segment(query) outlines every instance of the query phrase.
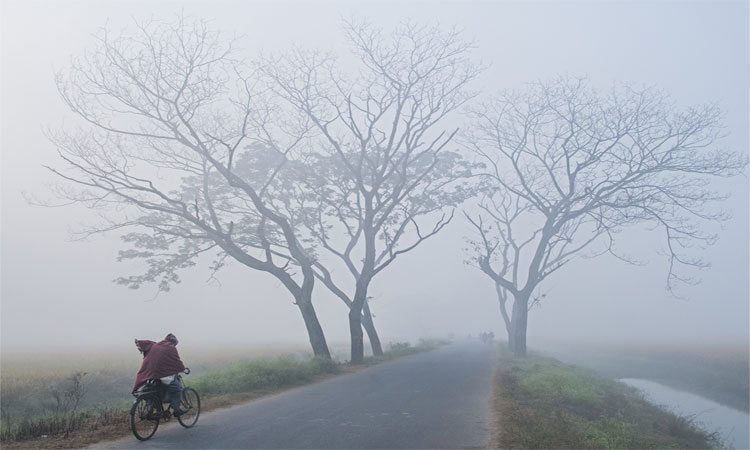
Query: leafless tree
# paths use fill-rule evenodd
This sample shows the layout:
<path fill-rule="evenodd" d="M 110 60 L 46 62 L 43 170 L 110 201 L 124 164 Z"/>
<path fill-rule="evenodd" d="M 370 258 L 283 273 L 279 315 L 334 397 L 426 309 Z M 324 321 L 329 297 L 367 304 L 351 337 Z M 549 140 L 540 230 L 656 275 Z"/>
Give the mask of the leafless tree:
<path fill-rule="evenodd" d="M 62 178 L 59 191 L 73 201 L 101 210 L 105 223 L 87 231 L 96 232 L 136 228 L 123 237 L 134 248 L 121 252 L 121 258 L 143 258 L 149 262 L 149 270 L 141 276 L 120 278 L 120 282 L 136 288 L 143 282 L 159 281 L 161 290 L 180 280 L 176 272 L 194 264 L 198 256 L 214 251 L 217 271 L 228 257 L 250 268 L 266 272 L 277 278 L 288 289 L 301 312 L 315 356 L 331 357 L 311 299 L 314 284 L 313 257 L 296 236 L 292 218 L 285 216 L 274 201 L 278 174 L 286 162 L 300 156 L 308 130 L 305 121 L 281 117 L 273 101 L 235 57 L 232 41 L 211 30 L 205 22 L 180 17 L 173 23 L 155 21 L 139 24 L 136 34 L 112 37 L 106 29 L 101 32 L 96 49 L 73 61 L 67 74 L 58 74 L 57 83 L 62 98 L 82 122 L 80 128 L 50 133 L 62 163 L 49 169 Z"/>
<path fill-rule="evenodd" d="M 358 73 L 345 74 L 333 56 L 318 52 L 296 51 L 265 61 L 262 69 L 272 82 L 272 89 L 310 122 L 317 131 L 316 148 L 318 155 L 313 163 L 318 175 L 309 181 L 309 188 L 320 202 L 306 217 L 305 224 L 318 244 L 348 269 L 350 282 L 337 280 L 319 258 L 315 266 L 319 279 L 350 306 L 351 362 L 361 364 L 363 357 L 362 312 L 369 319 L 367 292 L 373 278 L 401 255 L 410 251 L 443 229 L 454 216 L 450 206 L 461 202 L 468 194 L 461 181 L 471 168 L 457 154 L 447 149 L 457 131 L 442 125 L 448 115 L 474 96 L 466 87 L 481 72 L 481 66 L 470 60 L 471 43 L 462 40 L 457 30 L 444 31 L 438 27 L 423 27 L 405 22 L 386 38 L 380 30 L 365 23 L 347 22 L 344 29 L 359 66 Z M 343 234 L 343 242 L 336 238 Z"/>
<path fill-rule="evenodd" d="M 615 234 L 630 225 L 647 224 L 663 231 L 669 264 L 667 285 L 671 292 L 675 282 L 694 282 L 679 269 L 707 266 L 703 260 L 690 256 L 689 248 L 697 244 L 710 245 L 716 237 L 701 230 L 702 221 L 720 221 L 727 216 L 710 208 L 725 196 L 710 190 L 709 177 L 729 177 L 741 173 L 747 165 L 747 158 L 715 146 L 721 131 L 719 109 L 713 104 L 678 111 L 670 102 L 666 94 L 656 89 L 617 85 L 606 95 L 597 93 L 586 79 L 562 78 L 530 84 L 525 91 L 501 94 L 473 112 L 474 126 L 462 139 L 486 166 L 478 212 L 466 214 L 477 233 L 472 242 L 472 261 L 494 281 L 512 352 L 522 357 L 526 352 L 527 318 L 532 299 L 542 282 L 578 255 L 609 253 L 632 263 L 615 248 Z M 506 311 L 507 298 L 514 299 L 511 315 Z"/>

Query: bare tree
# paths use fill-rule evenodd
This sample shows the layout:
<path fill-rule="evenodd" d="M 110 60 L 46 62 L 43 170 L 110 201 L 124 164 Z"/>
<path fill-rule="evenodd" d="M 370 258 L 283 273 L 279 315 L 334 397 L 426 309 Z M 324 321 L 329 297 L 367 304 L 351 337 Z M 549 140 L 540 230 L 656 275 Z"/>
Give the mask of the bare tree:
<path fill-rule="evenodd" d="M 343 74 L 334 58 L 319 52 L 296 51 L 265 62 L 263 69 L 272 82 L 272 89 L 310 122 L 318 132 L 315 144 L 319 154 L 314 165 L 319 176 L 311 180 L 309 186 L 319 200 L 318 206 L 304 220 L 312 235 L 326 252 L 341 261 L 348 270 L 350 282 L 335 281 L 330 271 L 319 259 L 315 265 L 320 280 L 350 306 L 351 361 L 355 364 L 363 361 L 362 312 L 368 317 L 367 292 L 373 278 L 401 255 L 412 250 L 445 227 L 453 217 L 450 206 L 461 202 L 468 194 L 460 180 L 468 174 L 469 167 L 457 154 L 446 149 L 457 131 L 444 128 L 445 117 L 474 96 L 466 87 L 481 71 L 481 66 L 470 60 L 471 43 L 463 41 L 456 30 L 447 31 L 404 23 L 386 39 L 381 31 L 363 23 L 348 22 L 344 27 L 351 48 L 359 64 L 359 72 L 348 76 Z M 342 233 L 345 241 L 341 242 L 335 237 Z"/>
<path fill-rule="evenodd" d="M 713 104 L 680 111 L 669 103 L 667 95 L 656 89 L 617 85 L 606 95 L 599 95 L 585 79 L 560 78 L 546 83 L 534 83 L 522 92 L 501 94 L 473 112 L 474 126 L 464 137 L 465 144 L 486 164 L 483 180 L 484 193 L 479 203 L 479 211 L 467 216 L 479 236 L 471 241 L 473 262 L 494 281 L 511 348 L 516 355 L 525 356 L 528 313 L 541 282 L 588 248 L 595 255 L 608 252 L 626 261 L 634 262 L 615 248 L 615 235 L 626 226 L 648 224 L 663 230 L 669 265 L 666 285 L 671 292 L 676 282 L 695 282 L 679 270 L 690 267 L 706 267 L 705 261 L 690 256 L 689 248 L 697 244 L 710 245 L 716 237 L 701 231 L 701 221 L 719 221 L 727 218 L 723 213 L 712 211 L 709 207 L 726 196 L 712 191 L 708 184 L 708 177 L 730 177 L 742 172 L 748 163 L 746 157 L 713 146 L 720 136 L 720 110 Z M 509 297 L 513 299 L 512 313 L 508 314 L 505 303 Z"/>
<path fill-rule="evenodd" d="M 231 42 L 208 28 L 206 23 L 179 17 L 174 23 L 150 22 L 139 24 L 136 34 L 113 37 L 104 29 L 94 50 L 73 61 L 68 74 L 58 74 L 57 83 L 62 98 L 84 124 L 77 130 L 50 133 L 63 164 L 49 169 L 63 179 L 59 190 L 70 199 L 101 210 L 106 223 L 87 231 L 96 232 L 135 228 L 123 238 L 134 247 L 121 253 L 121 258 L 146 258 L 150 269 L 141 276 L 120 278 L 120 282 L 136 288 L 143 282 L 159 281 L 161 290 L 180 280 L 176 272 L 192 265 L 200 255 L 210 251 L 217 254 L 216 271 L 228 257 L 250 268 L 272 274 L 290 292 L 302 315 L 315 356 L 331 357 L 312 302 L 314 280 L 313 257 L 296 237 L 293 220 L 276 207 L 273 191 L 278 188 L 277 175 L 286 162 L 300 155 L 307 131 L 305 121 L 282 118 L 272 101 L 235 58 Z"/>

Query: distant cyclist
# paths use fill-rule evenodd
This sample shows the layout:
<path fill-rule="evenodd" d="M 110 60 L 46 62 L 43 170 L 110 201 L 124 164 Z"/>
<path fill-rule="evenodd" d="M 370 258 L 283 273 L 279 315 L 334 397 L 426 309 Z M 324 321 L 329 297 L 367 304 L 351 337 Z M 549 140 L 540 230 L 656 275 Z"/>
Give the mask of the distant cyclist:
<path fill-rule="evenodd" d="M 181 409 L 183 387 L 174 375 L 184 371 L 189 373 L 189 369 L 185 367 L 179 356 L 177 349 L 178 339 L 174 334 L 170 333 L 162 341 L 158 342 L 135 339 L 135 345 L 142 354 L 144 358 L 133 388 L 133 392 L 150 379 L 160 379 L 170 393 L 170 404 L 174 412 L 174 416 L 178 417 L 188 411 Z"/>

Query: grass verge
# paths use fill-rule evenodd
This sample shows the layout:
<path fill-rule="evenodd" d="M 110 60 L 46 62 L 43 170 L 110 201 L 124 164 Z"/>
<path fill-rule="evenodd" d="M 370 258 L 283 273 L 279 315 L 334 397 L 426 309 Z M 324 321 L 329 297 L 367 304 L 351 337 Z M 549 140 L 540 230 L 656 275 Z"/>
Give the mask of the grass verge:
<path fill-rule="evenodd" d="M 535 449 L 539 448 L 574 449 L 644 449 L 652 448 L 667 449 L 711 448 L 717 444 L 715 437 L 706 433 L 693 424 L 689 418 L 676 416 L 649 403 L 634 388 L 599 376 L 590 371 L 567 365 L 553 359 L 530 355 L 525 359 L 515 359 L 503 351 L 495 380 L 493 403 L 496 416 L 496 428 L 491 447 L 496 448 Z"/>
<path fill-rule="evenodd" d="M 690 391 L 735 409 L 746 412 L 750 411 L 750 354 L 747 344 L 705 344 L 619 345 L 615 343 L 604 346 L 576 343 L 560 343 L 556 345 L 541 346 L 543 350 L 548 351 L 554 356 L 571 363 L 592 369 L 610 378 L 640 378 L 652 380 L 676 389 Z"/>
<path fill-rule="evenodd" d="M 412 354 L 434 349 L 448 342 L 422 339 L 416 347 L 405 343 L 394 343 L 382 356 L 366 358 L 364 366 L 356 366 L 319 358 L 300 360 L 292 358 L 263 359 L 238 363 L 221 369 L 206 372 L 202 375 L 185 377 L 185 385 L 196 389 L 201 396 L 201 408 L 203 412 L 218 408 L 231 406 L 294 387 L 311 383 L 343 373 L 348 373 L 376 364 Z M 60 449 L 77 448 L 104 440 L 128 435 L 130 402 L 120 402 L 119 404 L 57 414 L 48 414 L 24 419 L 16 423 L 9 423 L 4 420 L 0 432 L 0 442 L 3 448 L 33 449 L 38 448 L 55 448 Z"/>

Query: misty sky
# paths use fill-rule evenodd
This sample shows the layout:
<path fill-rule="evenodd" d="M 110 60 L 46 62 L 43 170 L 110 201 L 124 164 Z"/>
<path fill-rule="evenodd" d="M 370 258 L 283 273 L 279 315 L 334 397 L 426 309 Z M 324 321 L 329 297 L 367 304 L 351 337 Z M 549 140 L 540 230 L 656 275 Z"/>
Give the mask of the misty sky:
<path fill-rule="evenodd" d="M 209 283 L 206 265 L 182 273 L 183 283 L 160 295 L 152 285 L 133 291 L 111 282 L 118 276 L 140 273 L 138 263 L 116 263 L 120 235 L 113 233 L 73 243 L 69 234 L 97 218 L 81 206 L 47 208 L 30 205 L 23 196 L 54 200 L 48 185 L 56 180 L 43 166 L 59 164 L 53 145 L 44 137 L 44 128 L 65 126 L 72 119 L 55 90 L 54 71 L 67 68 L 70 57 L 94 46 L 93 34 L 108 22 L 113 31 L 132 26 L 133 18 L 169 18 L 179 13 L 212 20 L 212 26 L 237 36 L 247 57 L 298 45 L 345 52 L 339 25 L 342 17 L 365 18 L 386 29 L 404 19 L 458 26 L 477 42 L 476 56 L 492 66 L 477 83 L 487 92 L 522 87 L 524 82 L 565 74 L 589 76 L 595 86 L 605 88 L 617 80 L 665 88 L 680 107 L 716 101 L 725 113 L 726 137 L 720 144 L 747 154 L 749 138 L 749 2 L 319 2 L 174 2 L 90 1 L 2 1 L 2 299 L 2 350 L 85 345 L 131 346 L 133 337 L 158 339 L 170 331 L 191 344 L 306 343 L 306 330 L 288 292 L 272 277 L 235 265 Z M 532 348 L 535 338 L 648 339 L 730 340 L 747 343 L 749 315 L 748 179 L 741 177 L 715 184 L 733 196 L 722 206 L 734 216 L 722 229 L 711 224 L 721 239 L 704 253 L 714 267 L 700 273 L 702 284 L 681 289 L 686 299 L 673 298 L 665 291 L 666 259 L 653 250 L 661 244 L 657 233 L 642 228 L 623 233 L 621 247 L 649 264 L 631 267 L 610 257 L 576 261 L 545 283 L 546 301 L 530 315 L 529 335 Z M 465 264 L 463 236 L 470 231 L 460 214 L 443 233 L 396 262 L 374 281 L 371 291 L 375 321 L 384 342 L 454 333 L 458 336 L 489 330 L 504 336 L 491 279 Z M 347 309 L 318 283 L 313 299 L 329 342 L 348 342 Z"/>

